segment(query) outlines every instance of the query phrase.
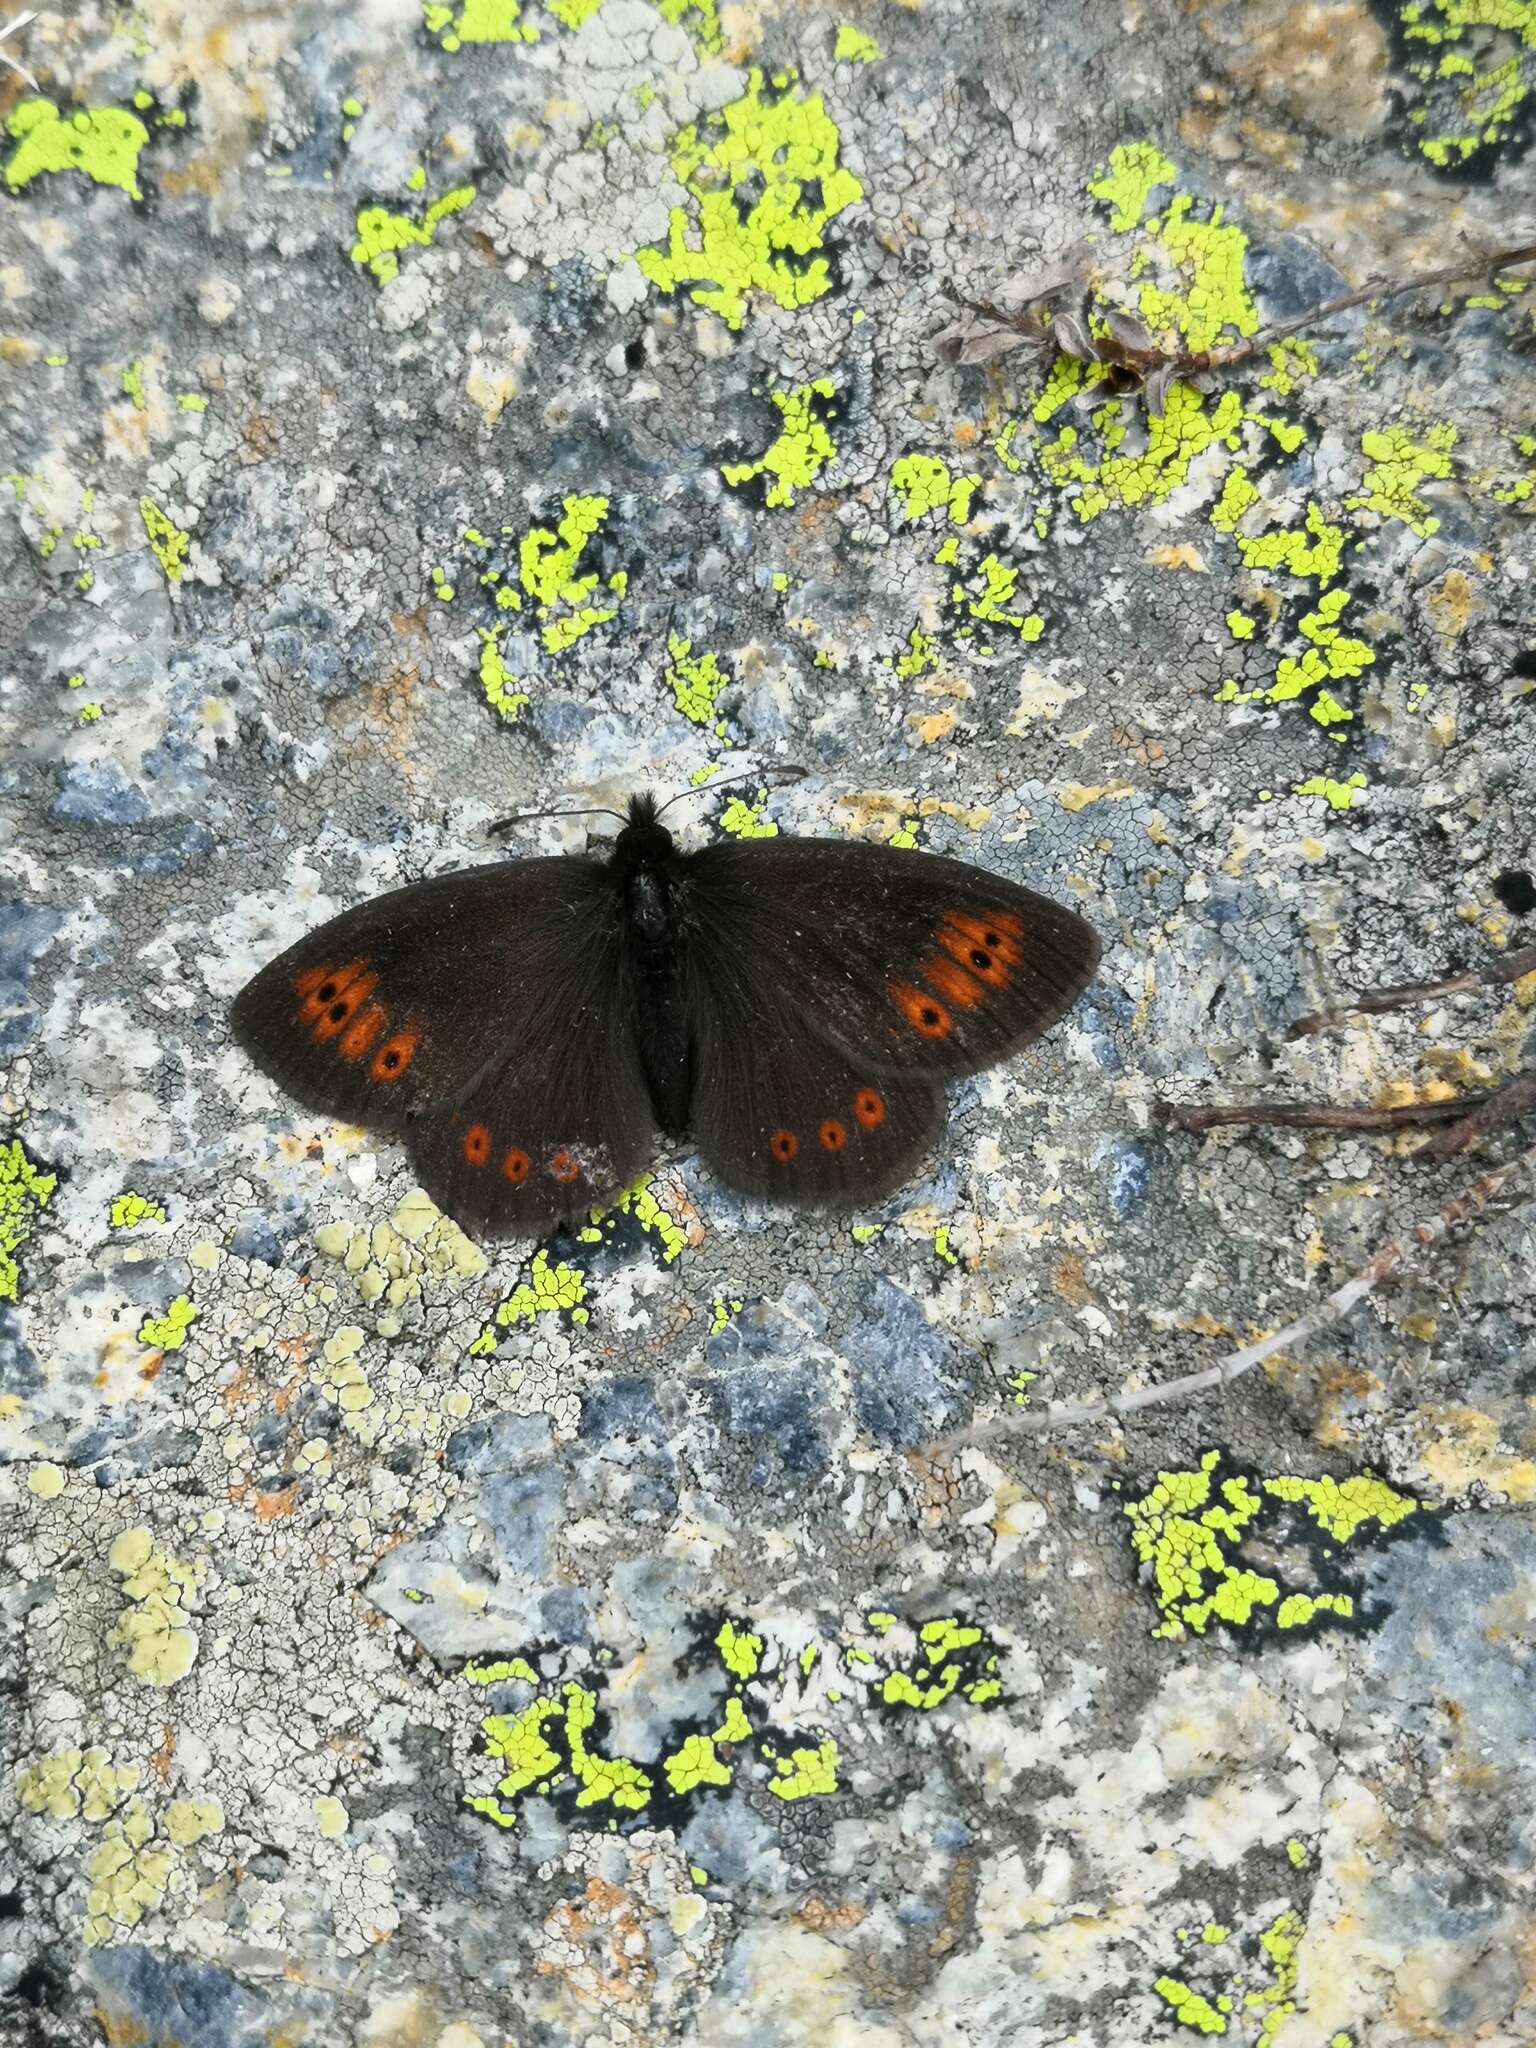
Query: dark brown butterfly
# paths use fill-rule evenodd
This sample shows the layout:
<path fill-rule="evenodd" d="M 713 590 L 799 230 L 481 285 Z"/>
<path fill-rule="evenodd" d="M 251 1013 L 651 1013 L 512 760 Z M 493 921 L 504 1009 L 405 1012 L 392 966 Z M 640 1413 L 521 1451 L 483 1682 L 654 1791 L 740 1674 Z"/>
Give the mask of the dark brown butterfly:
<path fill-rule="evenodd" d="M 556 856 L 495 863 L 418 882 L 342 913 L 280 955 L 245 985 L 231 1012 L 234 1034 L 256 1063 L 306 1106 L 401 1136 L 429 1195 L 466 1228 L 488 1236 L 541 1234 L 609 1200 L 651 1160 L 656 1133 L 693 1136 L 703 1160 L 728 1184 L 749 1194 L 797 1204 L 851 1207 L 904 1181 L 944 1124 L 943 1081 L 994 1065 L 1052 1027 L 1090 981 L 1101 949 L 1091 927 L 1067 908 L 981 869 L 933 854 L 850 840 L 780 837 L 728 841 L 681 853 L 645 793 L 634 797 L 607 859 Z"/>

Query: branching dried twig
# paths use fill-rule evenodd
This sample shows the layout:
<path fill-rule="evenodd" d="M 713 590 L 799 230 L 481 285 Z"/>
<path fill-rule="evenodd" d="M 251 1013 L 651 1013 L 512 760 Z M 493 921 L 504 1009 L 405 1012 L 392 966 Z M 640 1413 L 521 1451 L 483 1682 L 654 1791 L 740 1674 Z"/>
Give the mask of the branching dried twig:
<path fill-rule="evenodd" d="M 1193 1134 L 1228 1125 L 1273 1125 L 1312 1129 L 1386 1131 L 1424 1123 L 1456 1120 L 1491 1098 L 1485 1091 L 1442 1101 L 1428 1101 L 1383 1108 L 1364 1108 L 1288 1102 L 1202 1106 L 1159 1103 L 1155 1112 L 1159 1122 Z"/>
<path fill-rule="evenodd" d="M 1057 1403 L 1040 1410 L 1007 1414 L 983 1425 L 971 1425 L 930 1445 L 930 1453 L 954 1450 L 970 1444 L 985 1444 L 1002 1435 L 1039 1434 L 1068 1425 L 1105 1422 L 1146 1408 L 1229 1385 L 1279 1352 L 1297 1346 L 1330 1325 L 1342 1320 L 1416 1250 L 1427 1249 L 1465 1218 L 1485 1208 L 1514 1177 L 1536 1166 L 1536 1146 L 1529 1147 L 1505 1165 L 1478 1178 L 1436 1213 L 1378 1251 L 1368 1263 L 1304 1315 L 1279 1330 L 1235 1352 L 1213 1366 L 1168 1382 L 1092 1403 Z"/>
<path fill-rule="evenodd" d="M 1103 312 L 1101 333 L 1089 324 L 1085 261 L 1074 260 L 1027 283 L 1014 310 L 956 297 L 969 314 L 934 336 L 934 347 L 943 360 L 962 365 L 981 365 L 1022 347 L 1065 354 L 1081 362 L 1099 364 L 1106 372 L 1079 397 L 1091 404 L 1145 386 L 1149 413 L 1162 414 L 1169 385 L 1177 378 L 1200 385 L 1211 373 L 1234 367 L 1274 344 L 1355 306 L 1395 299 L 1421 290 L 1480 281 L 1501 272 L 1536 261 L 1536 243 L 1437 268 L 1396 284 L 1380 281 L 1324 301 L 1292 319 L 1269 324 L 1251 336 L 1218 348 L 1190 351 L 1173 340 L 1154 337 L 1138 319 L 1118 308 Z M 1058 303 L 1070 293 L 1074 304 Z"/>

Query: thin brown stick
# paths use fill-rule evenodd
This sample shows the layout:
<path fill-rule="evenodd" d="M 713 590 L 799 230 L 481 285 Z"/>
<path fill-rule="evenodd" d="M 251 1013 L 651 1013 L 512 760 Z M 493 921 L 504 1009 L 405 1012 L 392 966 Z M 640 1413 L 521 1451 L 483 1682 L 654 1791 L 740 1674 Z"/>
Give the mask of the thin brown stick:
<path fill-rule="evenodd" d="M 1464 1118 L 1470 1108 L 1480 1108 L 1492 1095 L 1486 1091 L 1450 1099 L 1379 1108 L 1356 1108 L 1332 1105 L 1287 1102 L 1268 1104 L 1200 1106 L 1158 1103 L 1156 1113 L 1159 1121 L 1178 1129 L 1196 1133 L 1222 1126 L 1243 1124 L 1276 1125 L 1312 1129 L 1392 1130 L 1429 1122 L 1448 1122 Z"/>
<path fill-rule="evenodd" d="M 970 1424 L 927 1447 L 932 1454 L 988 1443 L 1001 1436 L 1041 1434 L 1062 1426 L 1103 1423 L 1147 1408 L 1228 1385 L 1278 1353 L 1300 1345 L 1325 1328 L 1342 1320 L 1417 1249 L 1426 1250 L 1465 1218 L 1485 1208 L 1514 1177 L 1536 1166 L 1536 1146 L 1529 1147 L 1503 1166 L 1479 1177 L 1436 1213 L 1377 1251 L 1363 1267 L 1301 1317 L 1206 1369 L 1166 1382 L 1090 1403 L 1056 1403 L 1038 1411 L 1006 1413 L 983 1425 Z"/>
<path fill-rule="evenodd" d="M 1476 1100 L 1466 1096 L 1460 1099 L 1462 1104 L 1472 1102 L 1472 1107 L 1464 1117 L 1417 1148 L 1413 1156 L 1443 1160 L 1459 1153 L 1502 1123 L 1530 1114 L 1536 1107 L 1536 1070 L 1528 1070 L 1517 1075 L 1496 1090 L 1486 1093 Z"/>
<path fill-rule="evenodd" d="M 1452 995 L 1475 992 L 1484 987 L 1507 985 L 1536 970 L 1536 944 L 1490 960 L 1479 968 L 1437 981 L 1402 984 L 1355 994 L 1348 1002 L 1305 1015 L 1291 1026 L 1288 1035 L 1292 1039 L 1315 1034 L 1336 1026 L 1359 1014 L 1379 1014 Z"/>

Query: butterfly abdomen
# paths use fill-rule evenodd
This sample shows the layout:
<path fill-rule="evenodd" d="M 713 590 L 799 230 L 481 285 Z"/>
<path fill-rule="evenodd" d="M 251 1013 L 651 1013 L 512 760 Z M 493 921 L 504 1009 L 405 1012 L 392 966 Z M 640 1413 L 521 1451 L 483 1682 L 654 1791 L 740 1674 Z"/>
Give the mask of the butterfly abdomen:
<path fill-rule="evenodd" d="M 626 962 L 634 997 L 634 1022 L 636 1046 L 656 1121 L 668 1137 L 683 1137 L 688 1127 L 692 1080 L 691 1042 L 679 974 L 678 916 L 680 885 L 671 860 L 671 838 L 658 828 L 653 837 L 664 845 L 648 848 L 622 882 Z"/>

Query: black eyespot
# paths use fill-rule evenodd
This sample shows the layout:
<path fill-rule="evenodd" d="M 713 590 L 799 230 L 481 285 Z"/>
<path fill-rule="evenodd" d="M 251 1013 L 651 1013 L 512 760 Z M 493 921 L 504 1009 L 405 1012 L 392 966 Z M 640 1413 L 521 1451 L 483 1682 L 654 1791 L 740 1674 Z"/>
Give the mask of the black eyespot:
<path fill-rule="evenodd" d="M 328 980 L 317 992 L 318 1001 L 322 1004 L 329 1003 L 337 993 L 337 985 L 334 980 Z"/>
<path fill-rule="evenodd" d="M 400 1056 L 398 1052 L 388 1051 L 383 1055 L 381 1064 L 388 1070 L 393 1071 L 400 1065 Z"/>
<path fill-rule="evenodd" d="M 939 1012 L 931 1006 L 925 1006 L 921 1012 L 922 1020 L 927 1025 L 935 1025 L 939 1020 Z"/>
<path fill-rule="evenodd" d="M 972 964 L 984 971 L 991 967 L 991 955 L 978 949 L 972 951 L 971 956 Z"/>
<path fill-rule="evenodd" d="M 338 1002 L 331 1007 L 329 1014 L 332 1021 L 339 1022 L 348 1014 L 346 1002 Z"/>

